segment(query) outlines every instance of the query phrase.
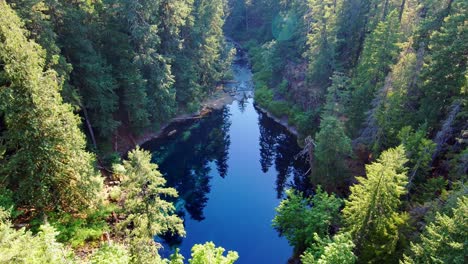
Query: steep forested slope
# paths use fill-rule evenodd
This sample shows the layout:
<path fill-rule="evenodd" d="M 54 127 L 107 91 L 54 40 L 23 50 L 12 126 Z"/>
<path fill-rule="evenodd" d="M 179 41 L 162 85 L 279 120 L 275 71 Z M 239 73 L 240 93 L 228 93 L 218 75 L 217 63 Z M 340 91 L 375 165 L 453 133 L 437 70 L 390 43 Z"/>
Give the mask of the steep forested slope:
<path fill-rule="evenodd" d="M 446 218 L 465 209 L 463 199 L 456 202 L 457 198 L 466 194 L 464 184 L 468 170 L 467 155 L 467 67 L 468 49 L 467 2 L 459 0 L 435 1 L 392 0 L 380 1 L 367 0 L 331 1 L 269 1 L 255 0 L 250 1 L 231 1 L 231 14 L 225 27 L 227 34 L 244 43 L 251 55 L 257 90 L 255 95 L 257 104 L 279 117 L 288 117 L 289 123 L 299 129 L 311 161 L 311 181 L 330 191 L 338 191 L 344 198 L 350 193 L 341 216 L 342 224 L 327 223 L 335 231 L 326 235 L 314 226 L 315 217 L 296 227 L 291 214 L 315 209 L 297 206 L 301 203 L 307 204 L 309 198 L 298 199 L 296 194 L 290 193 L 285 203 L 278 207 L 278 219 L 274 226 L 282 233 L 312 225 L 307 235 L 289 237 L 291 244 L 296 246 L 296 256 L 303 254 L 303 263 L 351 263 L 398 262 L 406 251 L 405 263 L 435 263 L 437 259 L 462 264 L 466 242 L 466 223 L 447 223 Z M 452 241 L 428 241 L 436 236 L 435 232 L 444 232 L 448 225 L 455 229 L 463 229 L 465 238 L 456 238 Z M 446 246 L 453 256 L 449 256 L 437 250 Z M 433 217 L 442 207 L 445 215 Z M 355 255 L 348 255 L 351 244 Z M 429 243 L 436 249 L 429 251 Z M 365 177 L 354 177 L 362 173 Z"/>

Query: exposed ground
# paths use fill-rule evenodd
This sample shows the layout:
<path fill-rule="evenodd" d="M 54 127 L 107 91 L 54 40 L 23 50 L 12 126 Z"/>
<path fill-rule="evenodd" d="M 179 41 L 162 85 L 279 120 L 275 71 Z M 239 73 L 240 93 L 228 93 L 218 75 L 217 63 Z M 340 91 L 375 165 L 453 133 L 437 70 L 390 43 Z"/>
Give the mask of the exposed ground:
<path fill-rule="evenodd" d="M 145 132 L 140 135 L 135 135 L 128 129 L 124 128 L 120 130 L 118 135 L 114 138 L 113 145 L 115 151 L 123 155 L 138 145 L 141 145 L 151 140 L 173 133 L 175 131 L 168 131 L 168 128 L 171 124 L 195 119 L 199 119 L 208 114 L 214 110 L 222 109 L 224 106 L 233 102 L 235 98 L 229 93 L 224 91 L 222 86 L 219 86 L 211 96 L 201 103 L 200 110 L 194 113 L 182 113 L 161 125 L 160 129 L 157 131 L 152 131 L 150 130 Z"/>

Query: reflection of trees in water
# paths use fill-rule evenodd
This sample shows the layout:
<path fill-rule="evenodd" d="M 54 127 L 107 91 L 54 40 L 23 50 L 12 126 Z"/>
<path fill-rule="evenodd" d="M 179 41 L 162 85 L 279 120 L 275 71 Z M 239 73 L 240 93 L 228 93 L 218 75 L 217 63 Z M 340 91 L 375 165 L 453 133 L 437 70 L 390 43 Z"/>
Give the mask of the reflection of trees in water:
<path fill-rule="evenodd" d="M 300 149 L 297 145 L 296 138 L 288 133 L 283 127 L 272 120 L 265 115 L 259 112 L 260 138 L 260 161 L 263 172 L 267 172 L 272 166 L 274 161 L 275 168 L 277 172 L 276 189 L 278 198 L 282 198 L 284 193 L 285 188 L 294 187 L 294 188 L 305 192 L 310 191 L 308 178 L 305 174 L 307 170 L 307 165 L 305 160 L 300 159 L 296 160 L 295 157 L 300 151 Z"/>
<path fill-rule="evenodd" d="M 243 97 L 239 100 L 238 101 L 238 107 L 240 112 L 243 113 L 245 112 L 246 108 L 249 104 L 248 98 L 245 93 L 241 96 Z"/>
<path fill-rule="evenodd" d="M 210 191 L 210 163 L 215 162 L 220 177 L 226 177 L 228 169 L 228 152 L 230 143 L 229 132 L 230 125 L 229 118 L 229 112 L 226 108 L 223 110 L 217 111 L 205 118 L 194 124 L 188 129 L 180 129 L 186 131 L 171 137 L 144 146 L 153 152 L 153 156 L 154 162 L 158 163 L 160 171 L 164 174 L 167 181 L 167 185 L 177 189 L 182 200 L 182 204 L 192 219 L 200 221 L 204 219 L 203 211 L 208 200 L 207 195 Z"/>

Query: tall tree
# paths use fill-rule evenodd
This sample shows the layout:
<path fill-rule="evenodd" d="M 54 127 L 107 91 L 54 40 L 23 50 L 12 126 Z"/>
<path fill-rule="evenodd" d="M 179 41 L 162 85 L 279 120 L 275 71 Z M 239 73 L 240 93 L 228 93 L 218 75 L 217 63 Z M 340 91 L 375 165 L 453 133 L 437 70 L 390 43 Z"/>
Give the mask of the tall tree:
<path fill-rule="evenodd" d="M 405 187 L 407 183 L 406 169 L 404 166 L 407 160 L 405 156 L 404 148 L 401 146 L 383 152 L 377 161 L 371 164 L 366 166 L 366 171 L 367 177 L 357 177 L 358 184 L 351 187 L 351 194 L 345 202 L 345 207 L 343 210 L 343 218 L 346 226 L 346 230 L 350 232 L 356 245 L 356 250 L 360 261 L 365 262 L 373 262 L 386 261 L 392 258 L 395 259 L 393 255 L 397 243 L 399 238 L 399 229 L 405 222 L 407 217 L 398 211 L 401 203 L 400 196 L 406 193 Z"/>
<path fill-rule="evenodd" d="M 342 122 L 333 116 L 325 116 L 320 123 L 320 130 L 316 135 L 315 139 L 316 141 L 316 145 L 314 154 L 315 158 L 314 170 L 313 175 L 318 179 L 320 183 L 326 184 L 327 188 L 331 184 L 335 185 L 337 181 L 341 181 L 346 175 L 346 167 L 344 161 L 344 159 L 352 154 L 352 150 L 351 141 L 346 134 Z"/>
<path fill-rule="evenodd" d="M 152 238 L 157 235 L 162 235 L 168 232 L 174 234 L 185 235 L 185 233 L 182 220 L 175 214 L 175 206 L 163 198 L 177 197 L 177 191 L 172 188 L 165 187 L 166 181 L 157 169 L 157 165 L 151 163 L 151 154 L 138 148 L 128 153 L 128 160 L 124 161 L 123 165 L 116 165 L 113 170 L 124 177 L 122 184 L 124 194 L 123 203 L 123 208 L 127 214 L 126 219 L 119 224 L 120 228 L 126 233 L 130 242 L 130 251 L 134 258 L 134 263 L 144 263 L 153 257 L 160 257 L 157 253 L 157 249 Z"/>
<path fill-rule="evenodd" d="M 393 11 L 385 21 L 381 21 L 365 41 L 363 51 L 360 57 L 352 83 L 353 91 L 350 109 L 349 110 L 350 122 L 353 132 L 357 132 L 364 120 L 365 112 L 370 109 L 371 102 L 374 97 L 376 92 L 383 86 L 385 78 L 393 61 L 398 53 L 398 21 L 397 12 Z"/>
<path fill-rule="evenodd" d="M 310 32 L 308 35 L 308 42 L 309 49 L 307 53 L 309 60 L 309 77 L 311 82 L 320 85 L 326 85 L 330 83 L 330 78 L 336 67 L 335 58 L 336 36 L 336 25 L 337 15 L 342 6 L 342 1 L 330 0 L 310 0 L 308 2 L 310 11 L 307 15 L 311 17 L 312 22 L 310 26 Z"/>
<path fill-rule="evenodd" d="M 466 96 L 466 90 L 463 94 L 462 88 L 466 83 L 467 54 L 468 46 L 468 29 L 466 26 L 466 19 L 468 11 L 468 5 L 466 1 L 460 0 L 454 0 L 451 6 L 449 16 L 445 18 L 440 30 L 433 33 L 430 38 L 429 45 L 429 55 L 426 62 L 421 76 L 423 80 L 421 104 L 419 115 L 420 120 L 427 120 L 430 130 L 438 126 L 437 122 L 448 113 L 449 107 L 454 100 L 461 97 Z"/>
<path fill-rule="evenodd" d="M 409 255 L 405 255 L 402 263 L 406 264 L 425 263 L 448 263 L 461 264 L 466 262 L 466 257 L 468 253 L 466 248 L 468 233 L 468 199 L 466 196 L 458 199 L 458 203 L 451 214 L 441 214 L 437 213 L 435 221 L 429 224 L 421 236 L 421 241 L 417 243 L 412 243 Z"/>
<path fill-rule="evenodd" d="M 216 247 L 213 242 L 208 242 L 203 245 L 198 244 L 193 246 L 191 252 L 192 250 L 192 257 L 189 261 L 190 264 L 203 264 L 207 263 L 214 264 L 234 264 L 239 257 L 237 252 L 233 251 L 229 251 L 225 257 L 223 254 L 225 250 L 221 247 Z"/>
<path fill-rule="evenodd" d="M 94 159 L 93 155 L 85 151 L 85 139 L 79 128 L 79 118 L 73 114 L 71 106 L 64 103 L 59 93 L 60 87 L 57 81 L 55 71 L 44 69 L 45 62 L 43 49 L 34 42 L 27 39 L 20 19 L 4 1 L 0 1 L 0 59 L 1 63 L 0 74 L 0 111 L 4 118 L 6 129 L 2 134 L 8 153 L 3 161 L 0 170 L 10 189 L 15 190 L 15 200 L 22 205 L 36 207 L 39 211 L 57 209 L 72 211 L 88 206 L 94 206 L 102 186 L 102 181 L 93 167 Z"/>

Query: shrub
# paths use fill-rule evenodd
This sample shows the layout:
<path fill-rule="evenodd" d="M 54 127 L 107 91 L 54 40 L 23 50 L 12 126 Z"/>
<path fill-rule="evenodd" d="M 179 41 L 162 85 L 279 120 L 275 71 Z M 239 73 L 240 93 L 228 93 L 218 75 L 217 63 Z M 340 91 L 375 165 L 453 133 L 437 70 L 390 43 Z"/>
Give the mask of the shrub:
<path fill-rule="evenodd" d="M 290 112 L 290 106 L 287 102 L 283 101 L 271 101 L 267 107 L 268 109 L 274 116 L 279 117 L 289 116 Z"/>

